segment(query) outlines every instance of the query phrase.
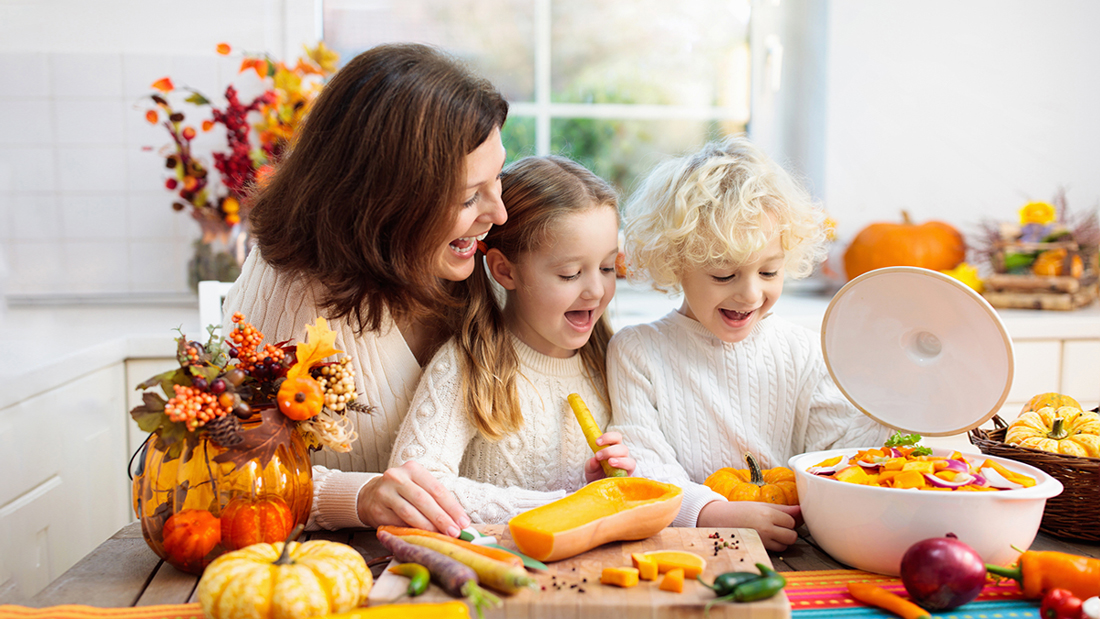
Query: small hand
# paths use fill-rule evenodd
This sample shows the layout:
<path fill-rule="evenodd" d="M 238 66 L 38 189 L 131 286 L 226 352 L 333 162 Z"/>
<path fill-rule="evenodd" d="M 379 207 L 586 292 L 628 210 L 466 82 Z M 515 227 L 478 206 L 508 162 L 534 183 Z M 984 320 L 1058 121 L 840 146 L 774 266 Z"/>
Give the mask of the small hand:
<path fill-rule="evenodd" d="M 357 503 L 359 517 L 366 525 L 374 527 L 386 524 L 415 527 L 431 531 L 437 531 L 456 537 L 462 528 L 469 526 L 470 520 L 454 495 L 439 482 L 430 472 L 411 459 L 398 467 L 391 468 L 366 484 L 360 492 Z"/>
<path fill-rule="evenodd" d="M 787 506 L 748 501 L 732 501 L 716 500 L 705 505 L 699 513 L 696 527 L 728 527 L 751 528 L 757 531 L 765 548 L 770 551 L 782 551 L 797 541 L 798 537 L 795 529 L 801 521 L 801 511 L 799 506 Z"/>
<path fill-rule="evenodd" d="M 585 467 L 585 478 L 588 483 L 605 477 L 600 461 L 607 461 L 610 466 L 624 470 L 631 476 L 636 468 L 636 462 L 629 454 L 629 450 L 622 442 L 622 437 L 620 433 L 612 431 L 604 434 L 597 439 L 597 444 L 605 447 L 596 452 L 595 456 L 587 461 Z"/>

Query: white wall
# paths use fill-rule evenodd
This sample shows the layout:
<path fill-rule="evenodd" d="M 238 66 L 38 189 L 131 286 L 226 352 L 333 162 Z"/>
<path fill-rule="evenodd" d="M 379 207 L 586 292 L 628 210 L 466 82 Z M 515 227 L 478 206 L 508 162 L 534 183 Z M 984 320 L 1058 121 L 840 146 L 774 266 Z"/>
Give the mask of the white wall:
<path fill-rule="evenodd" d="M 841 235 L 849 237 L 870 221 L 895 218 L 906 208 L 918 219 L 943 219 L 970 233 L 983 218 L 1012 220 L 1026 200 L 1049 200 L 1064 185 L 1071 210 L 1095 209 L 1100 202 L 1100 59 L 1100 4 L 1089 0 L 914 0 L 883 2 L 866 0 L 830 0 L 827 37 L 824 173 L 821 195 L 839 223 Z"/>
<path fill-rule="evenodd" d="M 795 166 L 837 220 L 845 240 L 871 221 L 895 218 L 906 208 L 918 219 L 941 218 L 969 232 L 984 218 L 1010 219 L 1028 199 L 1050 199 L 1058 187 L 1066 186 L 1071 207 L 1084 210 L 1100 203 L 1100 116 L 1095 112 L 1100 96 L 1100 38 L 1093 36 L 1100 19 L 1100 3 L 1087 0 L 788 0 L 758 2 L 754 16 L 782 33 L 785 52 L 782 89 L 767 101 L 757 92 L 753 135 L 772 153 Z M 211 94 L 248 79 L 236 74 L 237 61 L 216 56 L 212 47 L 223 40 L 239 48 L 291 57 L 317 36 L 317 0 L 196 0 L 187 3 L 141 0 L 43 0 L 0 3 L 0 242 L 9 273 L 0 290 L 16 295 L 180 293 L 186 291 L 184 268 L 198 226 L 170 208 L 160 158 L 142 147 L 163 147 L 167 134 L 144 122 L 139 105 L 153 80 L 166 75 Z"/>
<path fill-rule="evenodd" d="M 237 74 L 240 58 L 217 56 L 213 48 L 224 40 L 239 50 L 267 52 L 281 58 L 296 59 L 303 44 L 315 42 L 319 24 L 314 0 L 194 0 L 190 2 L 45 0 L 34 2 L 0 3 L 0 190 L 0 243 L 9 272 L 1 290 L 15 297 L 104 296 L 187 292 L 185 266 L 199 227 L 184 214 L 171 211 L 171 195 L 163 186 L 165 170 L 158 152 L 170 139 L 164 128 L 147 124 L 143 117 L 152 81 L 170 75 L 177 86 L 194 86 L 213 99 L 231 82 L 246 91 L 259 85 L 255 77 Z M 225 148 L 215 132 L 196 139 L 196 150 L 212 145 Z"/>

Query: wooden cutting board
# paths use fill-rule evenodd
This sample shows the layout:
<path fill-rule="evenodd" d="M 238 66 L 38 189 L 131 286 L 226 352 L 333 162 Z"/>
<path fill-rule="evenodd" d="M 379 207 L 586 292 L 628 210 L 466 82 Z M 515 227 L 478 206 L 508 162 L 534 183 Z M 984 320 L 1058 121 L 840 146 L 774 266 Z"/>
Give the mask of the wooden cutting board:
<path fill-rule="evenodd" d="M 606 617 L 628 618 L 643 617 L 658 619 L 681 617 L 701 617 L 704 605 L 715 598 L 715 593 L 697 581 L 685 580 L 683 593 L 673 593 L 659 590 L 660 575 L 657 581 L 640 581 L 637 586 L 625 589 L 599 584 L 600 575 L 604 567 L 631 566 L 630 553 L 654 550 L 686 550 L 701 555 L 708 562 L 703 577 L 708 583 L 721 573 L 733 571 L 756 571 L 755 563 L 772 565 L 755 529 L 708 528 L 664 528 L 659 535 L 642 541 L 610 543 L 575 557 L 550 564 L 547 572 L 531 572 L 539 580 L 540 590 L 522 591 L 511 597 L 502 596 L 503 607 L 485 610 L 485 618 L 567 618 L 584 619 Z M 753 603 L 720 603 L 711 607 L 710 618 L 735 617 L 742 619 L 790 619 L 790 604 L 784 592 L 771 598 Z M 397 603 L 439 602 L 453 599 L 433 584 L 425 594 L 416 598 L 401 597 L 409 580 L 387 572 L 379 578 L 370 594 L 370 606 L 397 599 Z M 508 548 L 516 548 L 505 525 L 486 525 L 477 527 L 482 533 L 495 536 L 501 545 Z M 714 539 L 707 537 L 717 532 L 729 546 L 714 553 Z"/>

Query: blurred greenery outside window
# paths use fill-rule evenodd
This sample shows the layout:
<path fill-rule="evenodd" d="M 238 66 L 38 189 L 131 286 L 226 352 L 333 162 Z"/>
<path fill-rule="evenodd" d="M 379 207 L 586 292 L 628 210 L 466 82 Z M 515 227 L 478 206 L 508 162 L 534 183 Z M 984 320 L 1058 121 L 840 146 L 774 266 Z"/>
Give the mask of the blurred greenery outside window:
<path fill-rule="evenodd" d="M 662 159 L 694 150 L 707 141 L 744 132 L 749 119 L 750 84 L 749 23 L 751 0 L 375 0 L 323 0 L 324 43 L 340 53 L 342 63 L 374 45 L 410 40 L 435 45 L 468 62 L 473 69 L 493 82 L 510 102 L 510 114 L 502 134 L 509 162 L 531 154 L 558 154 L 575 159 L 615 185 L 624 201 L 644 175 Z"/>

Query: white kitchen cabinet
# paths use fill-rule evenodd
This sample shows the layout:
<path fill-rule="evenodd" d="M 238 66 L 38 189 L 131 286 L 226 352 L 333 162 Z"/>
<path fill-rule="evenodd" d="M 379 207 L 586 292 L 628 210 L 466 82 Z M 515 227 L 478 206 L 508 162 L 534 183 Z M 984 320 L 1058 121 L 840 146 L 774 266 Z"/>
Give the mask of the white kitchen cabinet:
<path fill-rule="evenodd" d="M 124 405 L 124 367 L 122 361 L 68 380 L 56 387 L 0 409 L 0 469 L 6 473 L 0 476 L 0 588 L 7 588 L 9 597 L 29 598 L 129 521 L 129 489 L 125 473 L 126 421 L 118 413 Z"/>

